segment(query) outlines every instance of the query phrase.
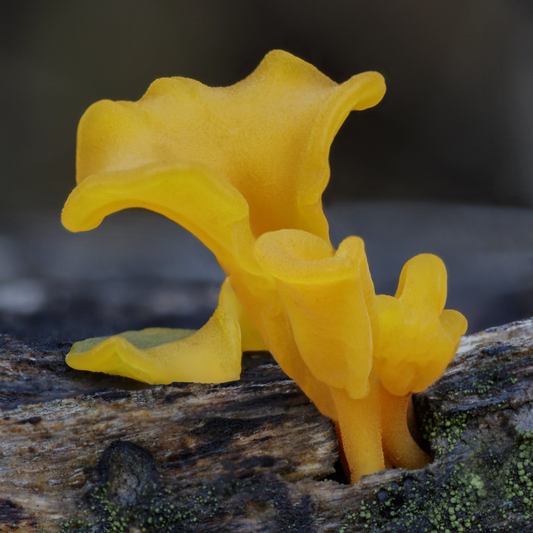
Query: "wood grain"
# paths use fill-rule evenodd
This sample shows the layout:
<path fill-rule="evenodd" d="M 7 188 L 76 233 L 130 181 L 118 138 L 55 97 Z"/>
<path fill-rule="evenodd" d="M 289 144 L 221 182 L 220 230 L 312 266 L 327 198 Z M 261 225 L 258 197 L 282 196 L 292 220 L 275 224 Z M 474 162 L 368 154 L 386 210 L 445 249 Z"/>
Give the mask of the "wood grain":
<path fill-rule="evenodd" d="M 416 417 L 435 461 L 422 471 L 386 470 L 364 478 L 358 485 L 344 485 L 337 466 L 336 442 L 332 422 L 320 415 L 296 385 L 283 373 L 268 354 L 246 354 L 241 381 L 217 385 L 176 383 L 168 386 L 146 386 L 130 380 L 70 370 L 63 362 L 69 343 L 54 339 L 40 341 L 0 336 L 0 531 L 95 532 L 113 531 L 202 532 L 305 532 L 532 531 L 533 487 L 533 321 L 526 321 L 465 338 L 459 354 L 441 379 L 414 400 Z"/>

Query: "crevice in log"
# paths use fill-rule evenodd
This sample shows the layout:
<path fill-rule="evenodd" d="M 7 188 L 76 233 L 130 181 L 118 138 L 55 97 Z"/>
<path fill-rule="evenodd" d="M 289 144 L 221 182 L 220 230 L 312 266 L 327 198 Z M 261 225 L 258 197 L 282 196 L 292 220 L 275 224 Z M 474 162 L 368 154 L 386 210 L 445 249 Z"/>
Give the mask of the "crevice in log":
<path fill-rule="evenodd" d="M 334 472 L 326 476 L 318 481 L 325 481 L 323 482 L 330 481 L 335 482 L 341 485 L 349 485 L 350 483 L 347 476 L 344 468 L 342 463 L 339 458 L 334 465 Z"/>

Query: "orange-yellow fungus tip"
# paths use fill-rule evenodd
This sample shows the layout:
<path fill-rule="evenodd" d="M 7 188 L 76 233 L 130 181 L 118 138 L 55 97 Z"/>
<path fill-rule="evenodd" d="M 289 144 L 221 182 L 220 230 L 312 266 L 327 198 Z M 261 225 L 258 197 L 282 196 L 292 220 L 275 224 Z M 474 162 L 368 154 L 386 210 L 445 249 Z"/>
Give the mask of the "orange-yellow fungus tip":
<path fill-rule="evenodd" d="M 374 358 L 374 366 L 385 388 L 394 395 L 403 396 L 411 392 L 419 392 L 425 389 L 442 374 L 456 352 L 460 337 L 466 331 L 467 323 L 463 315 L 456 311 L 444 309 L 447 287 L 445 265 L 439 258 L 430 254 L 421 254 L 408 261 L 402 271 L 396 297 L 381 295 L 377 297 L 379 324 L 379 342 Z"/>
<path fill-rule="evenodd" d="M 329 179 L 328 155 L 333 138 L 350 112 L 376 106 L 386 92 L 382 75 L 368 71 L 338 85 L 308 63 L 280 50 L 269 53 L 251 75 L 233 86 L 212 88 L 186 78 L 166 78 L 155 81 L 139 102 L 97 102 L 86 111 L 78 128 L 77 185 L 65 204 L 61 221 L 71 231 L 86 231 L 98 226 L 107 215 L 126 208 L 141 207 L 155 211 L 185 227 L 211 249 L 227 276 L 220 293 L 218 309 L 208 323 L 197 332 L 153 328 L 139 332 L 128 332 L 106 339 L 91 339 L 74 345 L 66 360 L 72 368 L 122 375 L 150 383 L 181 381 L 218 382 L 239 379 L 241 351 L 269 349 L 286 373 L 297 382 L 322 413 L 336 421 L 353 481 L 388 464 L 419 468 L 427 459 L 410 437 L 405 420 L 411 392 L 423 389 L 440 375 L 452 357 L 467 323 L 459 312 L 443 310 L 446 297 L 446 271 L 438 257 L 419 255 L 405 265 L 396 297 L 376 296 L 362 240 L 348 236 L 336 251 L 329 240 L 328 225 L 322 209 L 321 196 Z"/>

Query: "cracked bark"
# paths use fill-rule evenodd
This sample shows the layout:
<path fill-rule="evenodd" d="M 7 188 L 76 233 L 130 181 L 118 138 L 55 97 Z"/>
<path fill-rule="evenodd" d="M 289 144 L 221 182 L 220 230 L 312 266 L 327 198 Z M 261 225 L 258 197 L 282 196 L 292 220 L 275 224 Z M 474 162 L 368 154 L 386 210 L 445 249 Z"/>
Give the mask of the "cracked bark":
<path fill-rule="evenodd" d="M 416 417 L 435 461 L 420 471 L 386 470 L 367 477 L 354 486 L 338 483 L 336 443 L 332 422 L 322 416 L 267 354 L 247 354 L 241 381 L 217 385 L 176 383 L 168 386 L 146 386 L 129 380 L 71 370 L 63 363 L 69 344 L 58 339 L 39 341 L 0 335 L 0 531 L 95 532 L 113 531 L 204 532 L 312 532 L 533 531 L 533 320 L 527 320 L 468 337 L 443 377 L 414 400 Z"/>

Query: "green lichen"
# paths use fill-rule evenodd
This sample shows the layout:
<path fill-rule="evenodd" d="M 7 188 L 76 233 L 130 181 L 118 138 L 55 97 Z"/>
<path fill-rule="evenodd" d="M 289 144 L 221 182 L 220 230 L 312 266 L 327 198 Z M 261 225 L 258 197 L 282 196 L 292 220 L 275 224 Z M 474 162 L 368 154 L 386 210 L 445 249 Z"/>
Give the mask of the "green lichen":
<path fill-rule="evenodd" d="M 452 452 L 459 443 L 466 429 L 468 417 L 467 413 L 458 413 L 450 417 L 446 417 L 438 412 L 434 412 L 425 420 L 423 435 L 426 441 L 431 442 L 434 458 L 438 459 Z"/>
<path fill-rule="evenodd" d="M 134 524 L 142 533 L 169 533 L 194 530 L 198 523 L 215 516 L 220 507 L 215 488 L 207 485 L 200 485 L 184 502 L 179 496 L 177 491 L 153 484 L 142 496 L 135 506 L 121 507 L 109 499 L 108 486 L 97 486 L 86 496 L 84 504 L 80 505 L 79 512 L 80 516 L 60 523 L 58 533 L 127 533 Z"/>
<path fill-rule="evenodd" d="M 533 433 L 515 430 L 514 437 L 502 451 L 496 452 L 490 442 L 474 441 L 468 429 L 468 415 L 464 414 L 447 421 L 440 420 L 442 433 L 438 433 L 438 427 L 430 428 L 430 438 L 441 446 L 439 463 L 419 472 L 405 472 L 396 480 L 378 489 L 362 503 L 358 510 L 347 513 L 339 533 L 364 530 L 374 533 L 432 533 L 479 532 L 488 533 L 526 531 L 523 527 L 533 524 Z M 465 458 L 460 462 L 456 462 L 457 457 Z"/>
<path fill-rule="evenodd" d="M 296 504 L 290 500 L 283 483 L 273 477 L 253 477 L 242 479 L 227 476 L 209 484 L 201 484 L 186 491 L 166 488 L 162 485 L 152 485 L 132 507 L 121 507 L 110 500 L 109 486 L 97 486 L 84 499 L 76 516 L 58 525 L 58 533 L 128 533 L 133 525 L 143 533 L 191 533 L 208 524 L 215 528 L 217 524 L 229 523 L 239 514 L 246 515 L 250 509 L 262 509 L 271 508 L 276 531 L 292 531 L 296 532 L 309 531 L 312 526 L 310 518 L 310 500 L 306 497 Z M 231 500 L 231 514 L 227 514 L 226 505 Z"/>

